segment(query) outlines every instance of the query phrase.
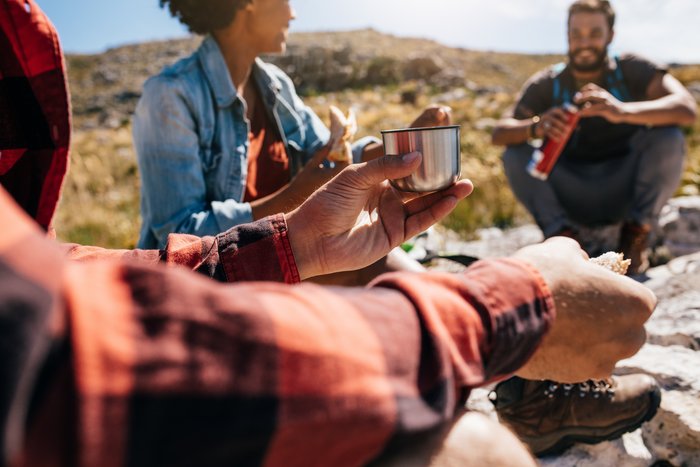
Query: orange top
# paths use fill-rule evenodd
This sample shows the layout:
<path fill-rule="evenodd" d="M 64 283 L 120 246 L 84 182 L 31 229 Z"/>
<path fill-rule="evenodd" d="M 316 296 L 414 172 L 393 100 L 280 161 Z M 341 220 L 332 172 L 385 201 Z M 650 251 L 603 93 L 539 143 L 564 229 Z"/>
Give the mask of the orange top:
<path fill-rule="evenodd" d="M 248 173 L 244 201 L 249 202 L 270 195 L 284 186 L 290 181 L 289 160 L 285 146 L 276 128 L 271 123 L 259 93 L 256 89 L 254 109 L 250 124 L 248 160 Z"/>

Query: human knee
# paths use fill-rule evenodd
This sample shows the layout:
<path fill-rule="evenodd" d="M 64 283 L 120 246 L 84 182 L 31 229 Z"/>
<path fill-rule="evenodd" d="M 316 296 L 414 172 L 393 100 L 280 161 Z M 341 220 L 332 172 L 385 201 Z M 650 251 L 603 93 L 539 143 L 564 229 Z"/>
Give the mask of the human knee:
<path fill-rule="evenodd" d="M 680 180 L 685 156 L 685 138 L 679 127 L 661 127 L 648 130 L 649 134 L 648 136 L 651 140 L 646 153 L 642 155 L 639 161 L 638 175 L 648 183 L 654 180 L 656 184 L 663 184 L 664 179 L 670 184 L 675 184 Z"/>
<path fill-rule="evenodd" d="M 657 148 L 667 156 L 678 155 L 682 157 L 685 153 L 685 145 L 686 147 L 685 137 L 681 129 L 676 126 L 668 126 L 664 127 L 654 127 L 647 130 L 647 137 L 650 141 L 650 146 Z"/>
<path fill-rule="evenodd" d="M 445 437 L 441 447 L 432 458 L 430 463 L 430 467 L 473 466 L 515 466 L 526 466 L 531 467 L 536 465 L 532 456 L 525 446 L 506 428 L 494 421 L 481 414 L 470 412 L 460 417 L 453 425 Z"/>

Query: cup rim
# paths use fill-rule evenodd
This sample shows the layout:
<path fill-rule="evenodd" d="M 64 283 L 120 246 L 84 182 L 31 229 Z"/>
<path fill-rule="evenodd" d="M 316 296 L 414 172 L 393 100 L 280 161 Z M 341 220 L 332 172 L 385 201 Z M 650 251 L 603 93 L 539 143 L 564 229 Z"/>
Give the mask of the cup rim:
<path fill-rule="evenodd" d="M 427 127 L 413 128 L 396 129 L 386 130 L 381 130 L 381 134 L 386 134 L 404 132 L 430 131 L 435 130 L 455 129 L 459 129 L 462 127 L 459 125 L 450 125 L 448 126 Z"/>

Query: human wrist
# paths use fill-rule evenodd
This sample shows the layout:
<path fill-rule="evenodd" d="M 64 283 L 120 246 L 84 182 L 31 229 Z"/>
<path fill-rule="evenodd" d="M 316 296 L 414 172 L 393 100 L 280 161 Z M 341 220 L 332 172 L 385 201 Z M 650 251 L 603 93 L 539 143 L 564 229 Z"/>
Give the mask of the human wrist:
<path fill-rule="evenodd" d="M 532 140 L 537 139 L 538 135 L 537 134 L 537 129 L 540 121 L 540 117 L 538 116 L 533 116 L 530 120 L 530 124 L 528 125 L 527 130 L 528 140 Z"/>
<path fill-rule="evenodd" d="M 287 234 L 294 258 L 301 280 L 316 276 L 321 274 L 317 267 L 315 242 L 308 234 L 307 222 L 303 221 L 303 215 L 298 208 L 284 216 L 287 224 Z"/>

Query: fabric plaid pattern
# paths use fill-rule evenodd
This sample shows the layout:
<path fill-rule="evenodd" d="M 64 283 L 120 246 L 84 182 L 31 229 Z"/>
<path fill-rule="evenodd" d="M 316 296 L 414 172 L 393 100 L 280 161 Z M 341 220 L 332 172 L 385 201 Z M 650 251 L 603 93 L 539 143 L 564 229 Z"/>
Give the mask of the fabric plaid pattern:
<path fill-rule="evenodd" d="M 67 167 L 70 132 L 70 107 L 63 58 L 58 38 L 52 25 L 33 0 L 1 0 L 0 5 L 0 183 L 17 201 L 44 229 L 48 229 L 54 214 Z"/>
<path fill-rule="evenodd" d="M 16 368 L 14 373 L 1 372 L 4 402 L 13 416 L 5 419 L 6 456 L 18 465 L 170 465 L 248 465 L 291 466 L 364 465 L 449 422 L 472 388 L 508 375 L 528 360 L 555 315 L 551 295 L 538 273 L 525 263 L 514 260 L 481 261 L 463 274 L 399 274 L 384 276 L 365 289 L 331 288 L 263 282 L 220 284 L 184 270 L 117 258 L 85 262 L 67 261 L 58 247 L 30 227 L 30 222 L 4 194 L 0 198 L 0 224 L 10 227 L 0 233 L 0 274 L 3 283 L 18 286 L 0 287 L 0 314 L 4 334 L 26 352 L 2 351 L 3 368 Z M 220 254 L 236 251 L 242 255 L 264 239 L 234 231 Z"/>
<path fill-rule="evenodd" d="M 171 234 L 164 250 L 111 250 L 74 244 L 61 245 L 68 259 L 81 262 L 112 259 L 151 264 L 162 262 L 172 266 L 182 266 L 222 282 L 265 281 L 281 282 L 289 284 L 298 283 L 300 279 L 287 234 L 286 220 L 281 213 L 253 223 L 238 226 L 214 237 L 199 237 L 181 234 Z"/>

